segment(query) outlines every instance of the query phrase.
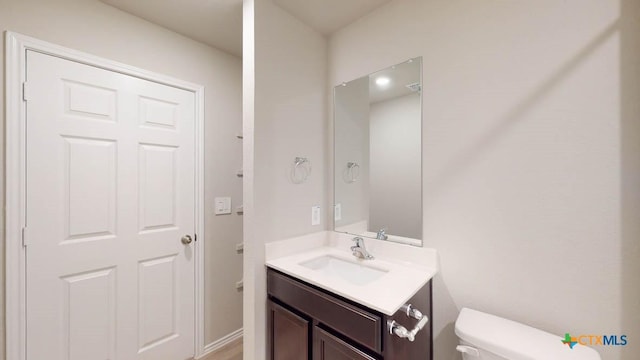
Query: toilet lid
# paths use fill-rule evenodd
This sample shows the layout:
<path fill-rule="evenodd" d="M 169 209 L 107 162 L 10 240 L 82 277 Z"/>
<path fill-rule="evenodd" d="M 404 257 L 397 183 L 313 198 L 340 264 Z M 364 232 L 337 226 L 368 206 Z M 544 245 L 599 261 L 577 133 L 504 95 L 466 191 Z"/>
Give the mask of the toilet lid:
<path fill-rule="evenodd" d="M 511 360 L 601 360 L 598 352 L 591 348 L 577 344 L 572 348 L 562 342 L 564 337 L 551 334 L 535 328 L 506 319 L 467 308 L 462 308 L 455 325 L 455 333 L 462 340 L 471 345 Z"/>

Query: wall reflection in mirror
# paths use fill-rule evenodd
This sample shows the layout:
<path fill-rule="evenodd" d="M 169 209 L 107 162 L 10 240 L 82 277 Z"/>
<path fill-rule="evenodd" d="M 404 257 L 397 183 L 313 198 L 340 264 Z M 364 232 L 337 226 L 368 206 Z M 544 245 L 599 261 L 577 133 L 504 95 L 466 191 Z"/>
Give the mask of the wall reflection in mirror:
<path fill-rule="evenodd" d="M 422 191 L 421 142 L 422 124 L 421 78 L 422 58 L 415 58 L 335 87 L 334 92 L 334 144 L 335 148 L 334 165 L 334 225 L 335 231 L 420 245 L 422 237 Z"/>

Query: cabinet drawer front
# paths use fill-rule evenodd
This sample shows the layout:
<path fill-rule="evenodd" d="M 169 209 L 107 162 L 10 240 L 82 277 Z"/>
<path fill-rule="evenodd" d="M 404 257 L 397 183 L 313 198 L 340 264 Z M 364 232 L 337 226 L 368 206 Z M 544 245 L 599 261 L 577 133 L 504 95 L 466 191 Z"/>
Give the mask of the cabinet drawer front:
<path fill-rule="evenodd" d="M 336 331 L 341 333 L 377 353 L 381 353 L 382 325 L 382 319 L 378 316 L 365 310 L 345 302 L 334 297 L 274 271 L 269 270 L 267 279 L 268 285 L 268 294 L 306 314 Z"/>

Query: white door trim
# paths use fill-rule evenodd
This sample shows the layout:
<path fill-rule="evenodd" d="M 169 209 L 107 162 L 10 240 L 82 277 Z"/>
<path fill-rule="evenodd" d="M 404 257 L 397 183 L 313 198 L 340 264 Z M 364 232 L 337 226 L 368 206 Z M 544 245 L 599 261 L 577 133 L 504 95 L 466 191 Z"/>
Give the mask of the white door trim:
<path fill-rule="evenodd" d="M 6 52 L 5 57 L 5 118 L 6 123 L 5 146 L 6 181 L 5 186 L 5 265 L 6 277 L 5 332 L 6 358 L 14 360 L 26 360 L 26 259 L 26 253 L 22 243 L 22 230 L 25 225 L 26 155 L 26 104 L 23 100 L 23 87 L 26 71 L 26 51 L 30 50 L 120 73 L 193 92 L 196 99 L 195 149 L 196 155 L 195 168 L 195 208 L 196 220 L 195 229 L 199 239 L 204 239 L 204 86 L 198 85 L 56 45 L 16 33 L 7 31 L 5 35 Z M 195 335 L 194 351 L 196 358 L 204 352 L 204 241 L 196 241 L 195 246 Z"/>

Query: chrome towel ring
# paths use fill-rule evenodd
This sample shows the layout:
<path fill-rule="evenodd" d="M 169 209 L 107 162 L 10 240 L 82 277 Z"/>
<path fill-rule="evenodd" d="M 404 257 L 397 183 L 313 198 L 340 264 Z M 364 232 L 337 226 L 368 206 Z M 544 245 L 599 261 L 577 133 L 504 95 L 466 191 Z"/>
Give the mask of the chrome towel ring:
<path fill-rule="evenodd" d="M 348 183 L 354 183 L 358 178 L 360 174 L 360 165 L 356 162 L 347 162 L 347 166 L 345 174 L 345 181 Z"/>
<path fill-rule="evenodd" d="M 309 159 L 305 157 L 295 157 L 294 163 L 292 167 L 290 176 L 291 180 L 294 184 L 299 184 L 303 183 L 307 180 L 311 173 L 312 167 L 311 163 Z"/>

